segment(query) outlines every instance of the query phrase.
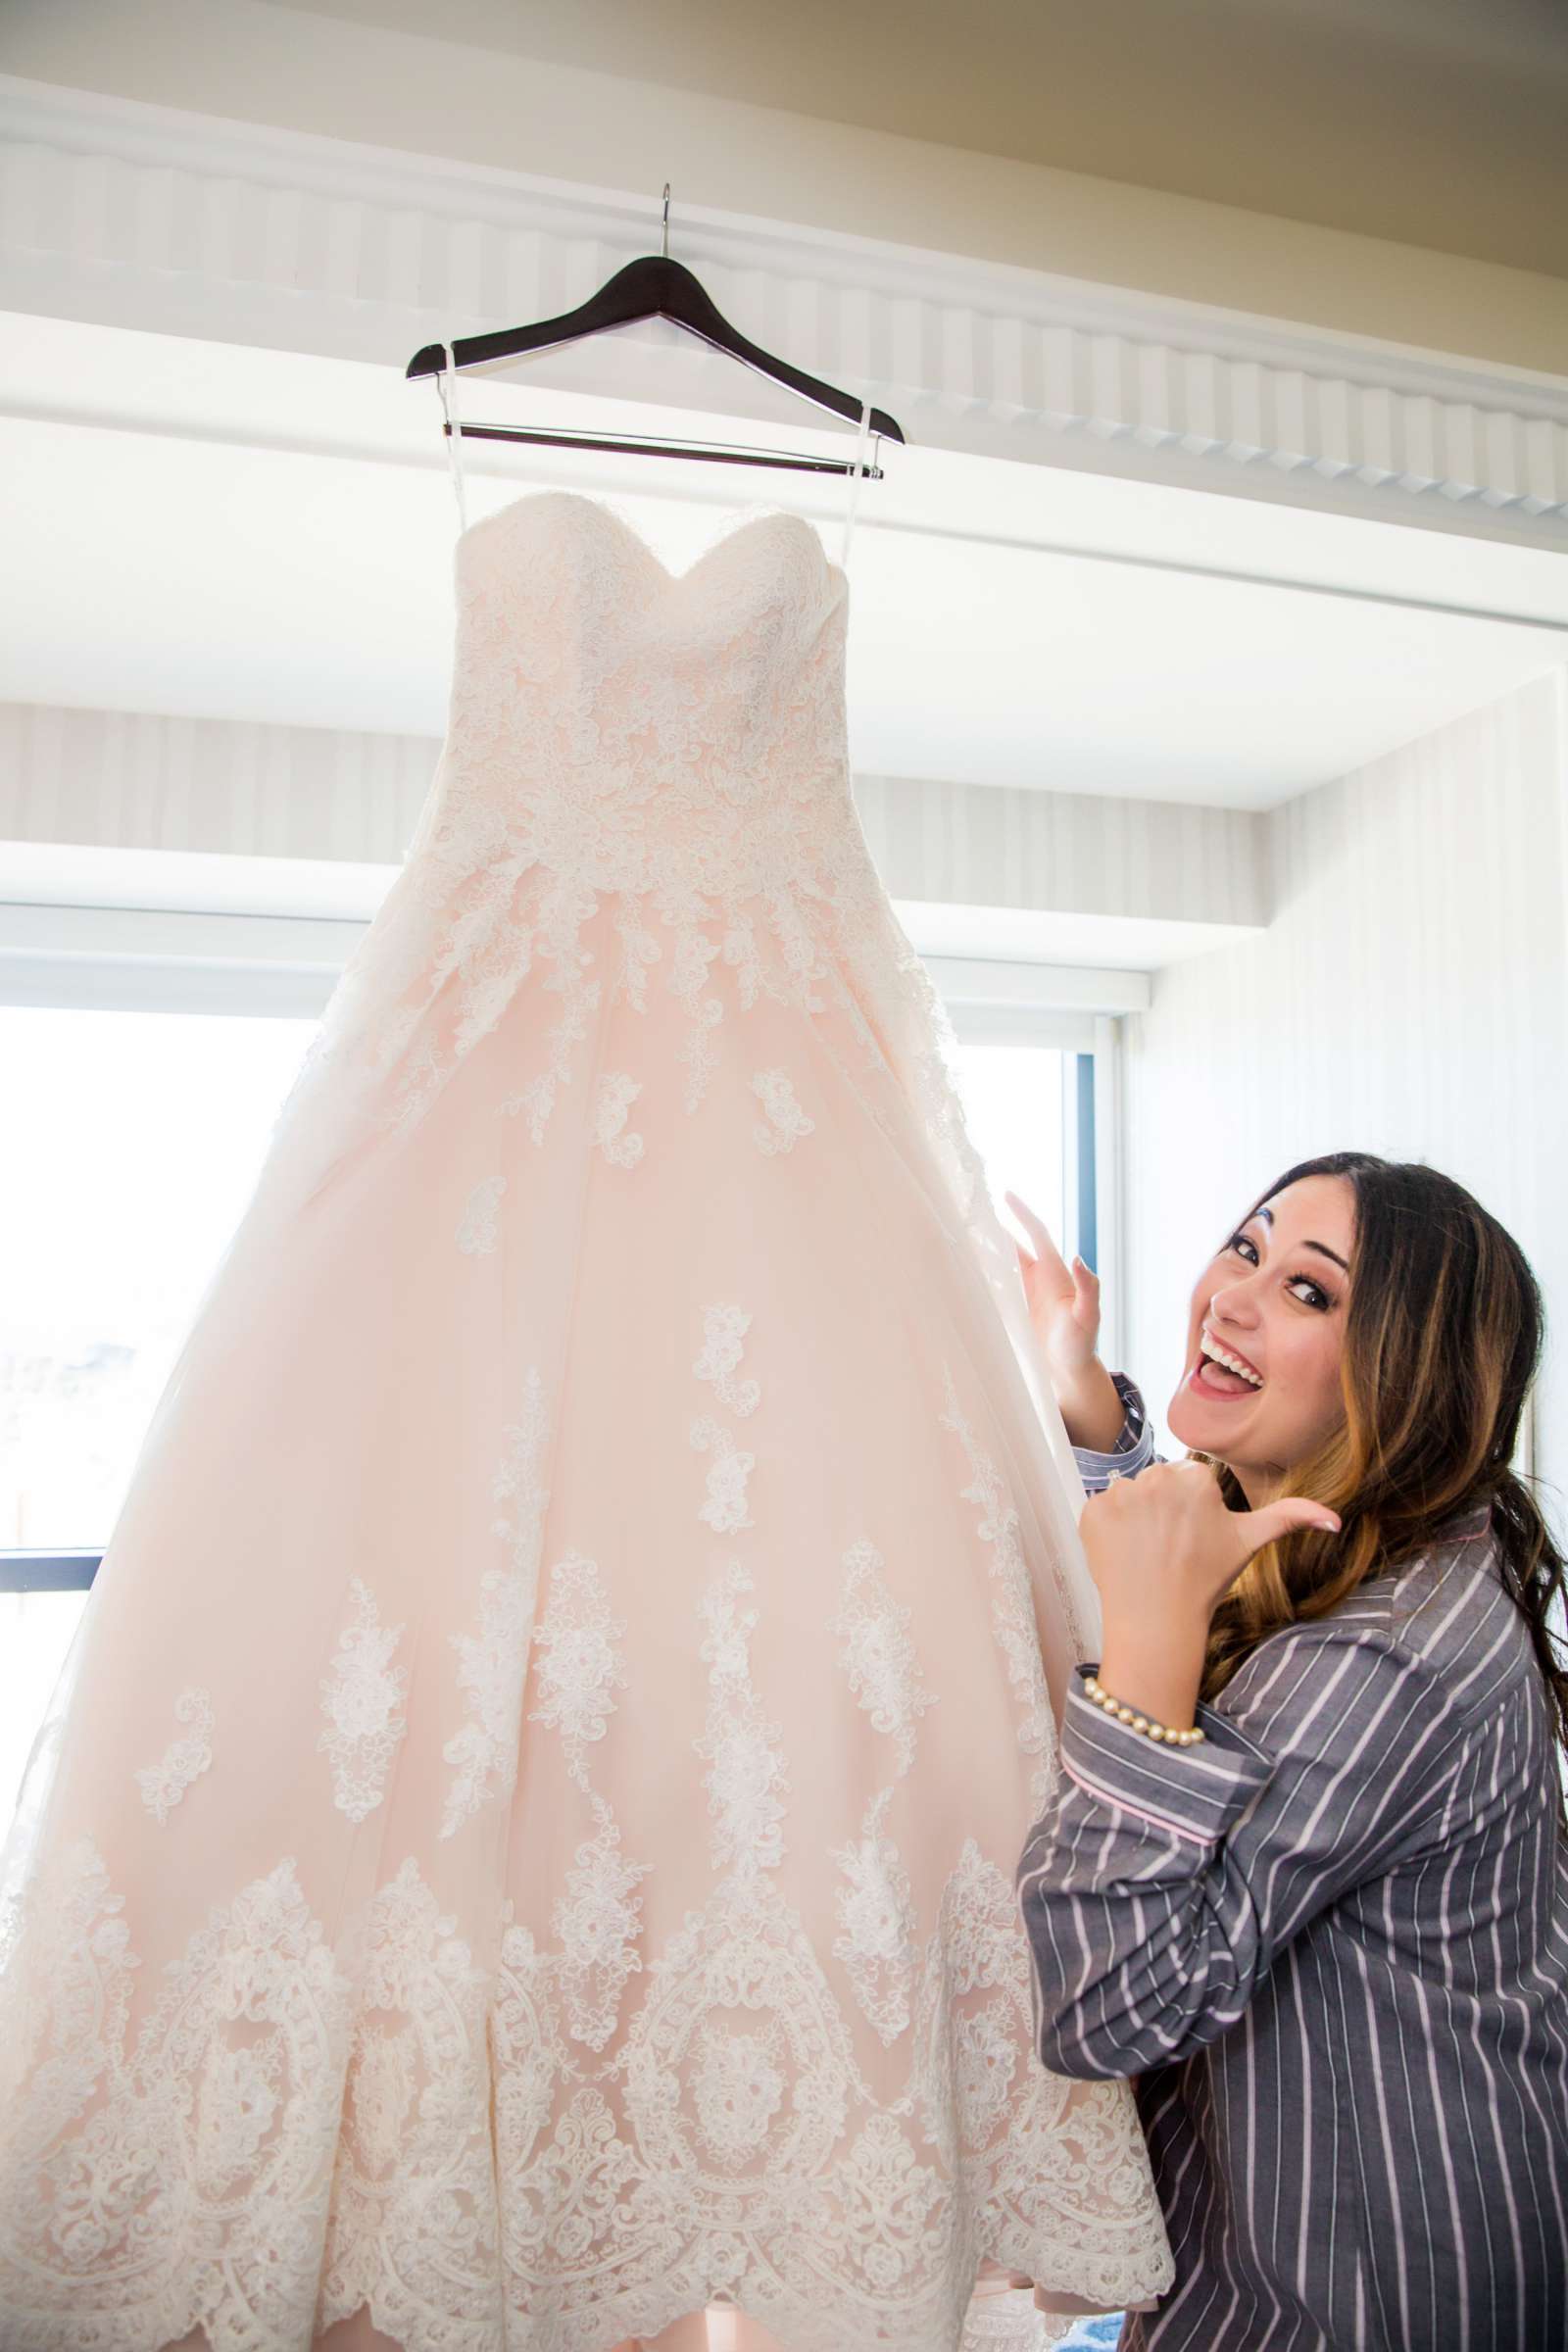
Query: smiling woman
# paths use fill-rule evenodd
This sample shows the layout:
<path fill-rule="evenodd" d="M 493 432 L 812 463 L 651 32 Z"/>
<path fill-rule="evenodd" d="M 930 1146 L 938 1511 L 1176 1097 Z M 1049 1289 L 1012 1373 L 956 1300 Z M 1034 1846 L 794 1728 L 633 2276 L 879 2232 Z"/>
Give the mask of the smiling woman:
<path fill-rule="evenodd" d="M 1568 1739 L 1568 1693 L 1548 1629 L 1562 1602 L 1562 1565 L 1528 1487 L 1509 1470 L 1541 1345 L 1542 1309 L 1534 1277 L 1512 1238 L 1461 1188 L 1436 1170 L 1345 1152 L 1293 1168 L 1252 1210 L 1196 1285 L 1189 1324 L 1189 1368 L 1166 1413 L 1172 1434 L 1214 1468 L 1228 1502 L 1256 1506 L 1284 1493 L 1310 1495 L 1343 1517 L 1343 1534 L 1329 1545 L 1305 1533 L 1265 1548 L 1220 1603 L 1210 1628 L 1203 1694 L 1212 1696 L 1257 1642 L 1290 1622 L 1323 1616 L 1382 1564 L 1417 1556 L 1479 1494 L 1494 1494 L 1502 1545 L 1502 1572 L 1526 1620 L 1555 1705 L 1559 1736 Z M 1227 1394 L 1207 1355 L 1212 1346 L 1244 1348 L 1256 1384 Z"/>
<path fill-rule="evenodd" d="M 1431 1168 L 1345 1152 L 1296 1166 L 1267 1190 L 1201 1271 L 1191 1298 L 1185 1369 L 1166 1417 L 1193 1459 L 1156 1467 L 1139 1392 L 1099 1363 L 1094 1278 L 1064 1265 L 1036 1220 L 1024 1277 L 1091 1499 L 1082 1532 L 1103 1609 L 1102 1655 L 1068 1695 L 1060 1788 L 1033 1831 L 1019 1872 L 1043 2061 L 1062 2075 L 1133 2077 L 1179 2273 L 1156 2314 L 1134 2317 L 1125 2343 L 1165 2352 L 1250 2352 L 1257 2344 L 1534 2347 L 1568 2341 L 1568 1839 L 1557 1767 L 1568 1741 L 1568 1678 L 1557 1645 L 1564 1565 L 1513 1457 L 1543 1338 L 1538 1286 L 1514 1241 L 1462 1187 Z"/>
<path fill-rule="evenodd" d="M 1186 1372 L 1171 1407 L 1170 1427 L 1192 1449 L 1226 1459 L 1250 1501 L 1260 1501 L 1285 1465 L 1306 1460 L 1329 1443 L 1343 1416 L 1341 1382 L 1347 1295 L 1355 1200 L 1345 1173 L 1320 1173 L 1286 1184 L 1272 1202 L 1260 1202 L 1226 1244 L 1194 1294 Z"/>

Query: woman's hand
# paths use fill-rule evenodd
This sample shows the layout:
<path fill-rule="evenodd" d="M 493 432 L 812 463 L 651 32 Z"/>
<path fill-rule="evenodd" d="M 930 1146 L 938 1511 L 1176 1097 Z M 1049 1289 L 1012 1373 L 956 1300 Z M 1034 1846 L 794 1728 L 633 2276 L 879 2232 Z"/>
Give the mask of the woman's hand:
<path fill-rule="evenodd" d="M 1199 1462 L 1151 1467 L 1134 1480 L 1116 1481 L 1085 1506 L 1079 1529 L 1102 1604 L 1103 1632 L 1099 1679 L 1108 1693 L 1172 1729 L 1192 1726 L 1210 1623 L 1218 1603 L 1247 1563 L 1269 1543 L 1298 1528 L 1313 1527 L 1337 1534 L 1341 1522 L 1327 1506 L 1301 1497 L 1284 1497 L 1256 1511 L 1230 1511 L 1211 1470 Z"/>
<path fill-rule="evenodd" d="M 1099 1278 L 1077 1257 L 1070 1268 L 1060 1255 L 1046 1225 L 1016 1194 L 1008 1193 L 1005 1200 L 1031 1238 L 1032 1250 L 1016 1245 L 1031 1324 L 1040 1343 L 1071 1444 L 1102 1452 L 1113 1448 L 1126 1421 L 1125 1407 L 1097 1352 L 1100 1319 Z"/>

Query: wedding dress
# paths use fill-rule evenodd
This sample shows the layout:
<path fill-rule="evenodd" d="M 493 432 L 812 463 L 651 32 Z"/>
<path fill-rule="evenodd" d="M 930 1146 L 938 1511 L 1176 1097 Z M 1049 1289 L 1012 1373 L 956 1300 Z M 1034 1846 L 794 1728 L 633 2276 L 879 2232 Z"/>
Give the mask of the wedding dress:
<path fill-rule="evenodd" d="M 844 727 L 845 576 L 799 515 L 755 514 L 678 576 L 605 504 L 541 491 L 469 525 L 456 544 L 458 629 L 447 739 L 408 860 L 338 985 L 157 1410 L 23 1790 L 0 1887 L 0 2344 L 6 2352 L 261 2352 L 390 2342 L 410 2352 L 599 2352 L 726 2305 L 794 2352 L 953 2352 L 978 2266 L 1032 2281 L 1053 2309 L 1119 2307 L 1166 2284 L 1169 2255 L 1127 2088 L 1054 2081 L 1036 2063 L 1013 1866 L 1054 1770 L 1054 1701 L 1093 1635 L 1067 1447 L 948 1073 L 942 1013 L 873 869 L 851 797 Z"/>

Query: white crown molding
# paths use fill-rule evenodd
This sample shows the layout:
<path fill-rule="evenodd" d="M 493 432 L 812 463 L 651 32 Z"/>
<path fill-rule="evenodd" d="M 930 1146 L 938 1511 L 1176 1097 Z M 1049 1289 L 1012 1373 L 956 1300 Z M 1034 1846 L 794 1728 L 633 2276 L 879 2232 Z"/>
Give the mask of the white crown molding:
<path fill-rule="evenodd" d="M 1562 549 L 1568 542 L 1568 381 L 987 263 L 686 207 L 679 247 L 737 321 L 809 369 L 883 400 L 917 443 L 1427 523 Z M 0 77 L 0 304 L 8 309 L 401 365 L 418 344 L 567 308 L 653 237 L 648 199 Z M 735 372 L 715 359 L 707 390 L 694 370 L 693 405 L 720 404 Z M 572 385 L 569 361 L 552 378 Z"/>

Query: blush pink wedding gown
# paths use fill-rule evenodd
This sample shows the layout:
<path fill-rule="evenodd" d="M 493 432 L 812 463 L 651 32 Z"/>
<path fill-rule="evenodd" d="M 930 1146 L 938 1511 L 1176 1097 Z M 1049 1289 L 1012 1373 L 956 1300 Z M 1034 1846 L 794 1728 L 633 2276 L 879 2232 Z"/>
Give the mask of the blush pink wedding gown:
<path fill-rule="evenodd" d="M 1128 2089 L 1052 2080 L 1035 2060 L 1013 1865 L 1054 1768 L 1054 1703 L 1094 1635 L 1070 1452 L 1034 1357 L 1014 1256 L 988 1200 L 948 1075 L 942 1013 L 873 869 L 851 797 L 844 725 L 845 577 L 799 515 L 757 514 L 675 576 L 608 506 L 543 491 L 471 525 L 457 542 L 457 656 L 445 750 L 407 863 L 342 977 L 158 1409 L 26 1779 L 0 1887 L 0 2344 L 6 2352 L 606 2352 L 628 2339 L 781 2344 L 789 2352 L 953 2352 L 1010 2327 L 972 2284 L 1030 2280 L 1053 2311 L 1146 2301 L 1171 2275 Z"/>

